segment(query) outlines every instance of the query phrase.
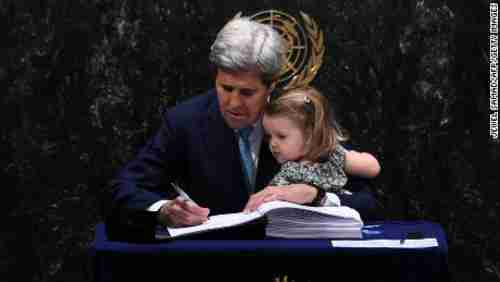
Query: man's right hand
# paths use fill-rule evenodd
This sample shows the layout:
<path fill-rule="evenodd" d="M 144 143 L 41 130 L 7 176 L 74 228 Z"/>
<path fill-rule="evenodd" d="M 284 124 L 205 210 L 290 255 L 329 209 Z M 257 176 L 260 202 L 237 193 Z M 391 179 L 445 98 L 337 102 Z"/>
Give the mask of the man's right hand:
<path fill-rule="evenodd" d="M 204 208 L 199 206 L 193 202 L 185 199 L 181 197 L 178 197 L 173 200 L 169 201 L 161 206 L 160 211 L 159 209 L 158 219 L 161 224 L 171 227 L 177 227 L 197 225 L 201 224 L 208 220 L 209 210 L 208 208 Z"/>

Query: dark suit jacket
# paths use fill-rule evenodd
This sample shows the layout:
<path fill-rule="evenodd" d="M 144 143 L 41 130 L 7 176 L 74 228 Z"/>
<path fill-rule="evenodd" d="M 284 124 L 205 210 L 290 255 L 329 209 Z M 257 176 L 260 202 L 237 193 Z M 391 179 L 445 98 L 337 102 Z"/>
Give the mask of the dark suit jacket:
<path fill-rule="evenodd" d="M 169 197 L 168 193 L 171 189 L 170 181 L 178 180 L 185 191 L 196 202 L 201 206 L 210 208 L 212 214 L 238 212 L 242 210 L 250 197 L 245 187 L 238 146 L 238 142 L 233 129 L 229 128 L 223 118 L 219 109 L 216 93 L 212 90 L 207 94 L 198 96 L 166 111 L 162 117 L 163 121 L 160 129 L 154 137 L 145 145 L 136 158 L 129 163 L 112 182 L 113 190 L 113 202 L 119 206 L 124 205 L 130 208 L 139 209 L 145 209 L 156 201 Z M 279 169 L 279 165 L 272 156 L 267 146 L 263 145 L 261 149 L 256 182 L 256 190 L 262 189 Z"/>
<path fill-rule="evenodd" d="M 216 92 L 212 90 L 206 94 L 195 97 L 164 112 L 162 116 L 162 126 L 143 148 L 135 159 L 128 163 L 111 183 L 112 187 L 113 208 L 127 207 L 131 209 L 143 210 L 159 200 L 174 196 L 169 182 L 177 180 L 189 196 L 201 206 L 210 208 L 210 214 L 240 212 L 248 201 L 249 195 L 245 187 L 237 140 L 233 129 L 227 126 L 220 112 Z M 266 186 L 279 169 L 279 165 L 272 156 L 267 145 L 262 143 L 255 190 L 259 191 Z M 362 198 L 340 198 L 343 202 L 360 210 L 363 217 L 364 209 L 374 206 L 374 200 L 363 180 L 351 181 L 350 189 Z"/>

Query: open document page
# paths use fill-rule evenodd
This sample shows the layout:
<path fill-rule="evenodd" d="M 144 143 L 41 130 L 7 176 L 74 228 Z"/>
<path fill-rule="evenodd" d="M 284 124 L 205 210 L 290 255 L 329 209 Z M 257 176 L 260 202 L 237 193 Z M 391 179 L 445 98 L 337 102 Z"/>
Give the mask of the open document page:
<path fill-rule="evenodd" d="M 208 231 L 236 226 L 248 223 L 259 218 L 263 216 L 259 211 L 255 211 L 250 213 L 233 213 L 210 216 L 207 221 L 202 224 L 194 226 L 174 228 L 175 227 L 168 227 L 167 230 L 170 235 L 158 233 L 156 237 L 159 239 L 171 237 L 177 237 L 190 234 L 194 234 Z"/>
<path fill-rule="evenodd" d="M 203 224 L 195 226 L 175 228 L 166 228 L 165 232 L 157 232 L 157 239 L 171 238 L 198 233 L 240 225 L 248 223 L 267 215 L 269 223 L 266 227 L 266 234 L 271 237 L 294 238 L 360 238 L 363 224 L 358 212 L 353 209 L 344 206 L 336 207 L 312 207 L 281 201 L 272 201 L 261 205 L 256 211 L 249 213 L 237 213 L 223 214 L 212 216 Z"/>

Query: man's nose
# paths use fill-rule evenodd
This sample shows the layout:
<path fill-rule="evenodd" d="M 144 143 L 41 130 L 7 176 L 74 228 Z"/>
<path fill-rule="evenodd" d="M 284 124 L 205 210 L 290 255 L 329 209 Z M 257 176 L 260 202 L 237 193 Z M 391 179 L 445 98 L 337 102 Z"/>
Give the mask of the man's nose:
<path fill-rule="evenodd" d="M 236 108 L 242 105 L 242 101 L 239 93 L 238 90 L 234 90 L 229 96 L 229 102 L 230 108 Z"/>

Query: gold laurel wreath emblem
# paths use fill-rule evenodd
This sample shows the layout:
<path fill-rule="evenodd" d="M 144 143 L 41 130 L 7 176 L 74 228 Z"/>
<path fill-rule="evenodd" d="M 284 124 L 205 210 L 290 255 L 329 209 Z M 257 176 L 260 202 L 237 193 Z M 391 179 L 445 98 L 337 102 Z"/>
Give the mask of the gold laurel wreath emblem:
<path fill-rule="evenodd" d="M 323 62 L 323 57 L 325 52 L 324 35 L 314 20 L 308 15 L 301 11 L 302 24 L 297 19 L 286 13 L 276 10 L 265 10 L 248 17 L 253 20 L 269 25 L 279 32 L 287 46 L 286 59 L 285 63 L 276 81 L 276 86 L 284 90 L 308 85 L 316 76 Z M 241 12 L 234 16 L 239 17 Z"/>
<path fill-rule="evenodd" d="M 324 36 L 323 32 L 319 28 L 315 21 L 306 14 L 302 12 L 299 12 L 304 20 L 306 29 L 308 33 L 309 42 L 311 43 L 311 50 L 308 63 L 306 67 L 297 75 L 293 77 L 289 84 L 284 88 L 285 90 L 294 87 L 308 85 L 316 76 L 323 61 L 323 57 L 325 52 L 324 40 Z"/>

